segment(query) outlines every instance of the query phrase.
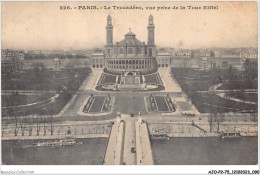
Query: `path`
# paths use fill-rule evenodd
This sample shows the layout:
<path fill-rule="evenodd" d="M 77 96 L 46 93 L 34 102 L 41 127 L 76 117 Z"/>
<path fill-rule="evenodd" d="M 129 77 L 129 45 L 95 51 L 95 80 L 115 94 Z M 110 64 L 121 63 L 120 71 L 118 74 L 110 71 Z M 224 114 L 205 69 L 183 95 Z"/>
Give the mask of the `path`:
<path fill-rule="evenodd" d="M 42 90 L 44 91 L 29 90 L 3 90 L 2 89 L 1 94 L 17 94 L 15 93 L 26 95 L 37 95 L 45 93 L 55 93 L 58 91 L 48 90 L 50 91 L 46 91 Z"/>
<path fill-rule="evenodd" d="M 58 98 L 60 94 L 55 94 L 55 95 L 45 100 L 39 101 L 32 103 L 21 105 L 14 106 L 10 106 L 6 107 L 2 106 L 3 109 L 10 108 L 16 108 L 17 111 L 17 108 L 24 107 L 33 106 L 34 105 L 46 103 L 44 104 L 49 103 L 50 103 L 54 102 L 56 98 Z"/>
<path fill-rule="evenodd" d="M 210 89 L 207 91 L 212 92 L 217 91 L 217 88 L 223 85 L 221 84 L 223 83 L 218 83 L 220 84 L 216 84 L 208 88 Z"/>
<path fill-rule="evenodd" d="M 182 90 L 178 84 L 173 78 L 171 75 L 171 69 L 169 68 L 159 68 L 158 71 L 161 77 L 165 87 L 165 92 L 182 92 Z"/>
<path fill-rule="evenodd" d="M 136 143 L 135 145 L 136 140 L 135 133 L 136 135 L 135 127 L 135 123 L 136 119 L 132 117 L 129 116 L 131 115 L 126 115 L 122 114 L 121 116 L 124 121 L 126 122 L 125 133 L 124 145 L 123 162 L 127 165 L 136 165 L 136 154 L 131 152 L 132 146 L 136 151 Z"/>
<path fill-rule="evenodd" d="M 87 79 L 87 83 L 85 87 L 85 91 L 90 90 L 94 90 L 95 92 L 95 86 L 100 76 L 103 71 L 103 69 L 92 69 L 92 72 Z"/>
<path fill-rule="evenodd" d="M 250 104 L 257 104 L 257 103 L 250 101 L 243 100 L 232 97 L 227 97 L 226 98 L 225 93 L 219 93 L 221 94 L 216 94 L 219 96 L 228 100 L 230 100 L 243 103 Z"/>

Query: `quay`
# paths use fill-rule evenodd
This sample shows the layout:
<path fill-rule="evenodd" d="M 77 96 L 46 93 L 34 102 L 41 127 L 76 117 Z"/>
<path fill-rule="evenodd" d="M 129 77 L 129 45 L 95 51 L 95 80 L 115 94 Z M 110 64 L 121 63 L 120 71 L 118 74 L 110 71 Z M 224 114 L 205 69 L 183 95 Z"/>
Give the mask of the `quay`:
<path fill-rule="evenodd" d="M 155 123 L 151 120 L 147 122 L 148 124 L 148 128 L 150 133 L 162 133 L 166 134 L 170 137 L 218 137 L 220 132 L 223 131 L 234 132 L 234 131 L 238 132 L 243 136 L 258 136 L 258 127 L 257 122 L 215 122 L 211 124 L 208 122 L 202 121 L 204 122 L 197 122 L 199 121 L 193 122 L 167 122 L 161 123 L 157 122 Z"/>
<path fill-rule="evenodd" d="M 72 138 L 77 139 L 94 138 L 108 138 L 109 136 L 109 134 L 87 134 L 83 135 L 58 135 L 38 136 L 14 136 L 2 137 L 2 141 L 11 140 L 36 140 L 59 139 L 63 139 Z"/>
<path fill-rule="evenodd" d="M 40 139 L 38 140 L 49 139 L 55 139 L 78 138 L 108 138 L 111 129 L 111 125 L 110 121 L 96 122 L 92 122 L 92 124 L 89 122 L 77 122 L 71 121 L 73 122 L 55 123 L 53 125 L 49 124 L 23 124 L 22 127 L 15 127 L 15 125 L 6 126 L 2 126 L 2 140 L 35 140 Z"/>

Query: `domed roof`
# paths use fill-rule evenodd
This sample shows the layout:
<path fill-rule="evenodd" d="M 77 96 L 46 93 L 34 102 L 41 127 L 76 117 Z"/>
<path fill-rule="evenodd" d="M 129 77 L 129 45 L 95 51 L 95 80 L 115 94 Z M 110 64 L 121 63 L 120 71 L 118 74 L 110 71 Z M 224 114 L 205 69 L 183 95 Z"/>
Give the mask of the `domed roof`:
<path fill-rule="evenodd" d="M 144 46 L 144 43 L 135 38 L 136 35 L 130 30 L 126 35 L 125 33 L 125 39 L 119 42 L 118 41 L 118 46 L 127 46 L 131 47 L 138 46 Z"/>
<path fill-rule="evenodd" d="M 126 36 L 137 36 L 135 34 L 130 31 L 126 34 L 124 35 Z"/>

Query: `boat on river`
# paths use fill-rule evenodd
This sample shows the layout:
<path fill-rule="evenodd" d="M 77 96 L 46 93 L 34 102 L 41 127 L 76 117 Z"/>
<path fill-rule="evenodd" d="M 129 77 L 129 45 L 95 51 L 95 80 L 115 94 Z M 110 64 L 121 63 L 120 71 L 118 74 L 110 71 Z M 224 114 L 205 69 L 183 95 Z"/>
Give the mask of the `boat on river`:
<path fill-rule="evenodd" d="M 150 139 L 153 140 L 169 140 L 169 136 L 167 134 L 161 133 L 152 133 L 154 134 L 150 134 Z"/>
<path fill-rule="evenodd" d="M 38 147 L 46 147 L 46 146 L 50 147 L 54 147 L 69 146 L 75 146 L 80 145 L 83 143 L 81 142 L 80 142 L 75 139 L 61 139 L 59 140 L 47 140 L 37 141 L 33 143 L 33 146 Z"/>
<path fill-rule="evenodd" d="M 222 131 L 220 136 L 222 136 L 220 137 L 224 140 L 225 139 L 234 139 L 241 138 L 242 137 L 240 133 L 241 132 L 233 131 Z"/>

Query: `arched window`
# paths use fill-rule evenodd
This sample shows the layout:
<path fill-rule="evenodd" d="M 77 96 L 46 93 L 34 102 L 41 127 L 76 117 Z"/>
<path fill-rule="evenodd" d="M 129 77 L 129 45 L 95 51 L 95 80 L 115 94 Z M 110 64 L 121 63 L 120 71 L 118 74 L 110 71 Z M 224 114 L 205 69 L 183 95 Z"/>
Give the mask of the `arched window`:
<path fill-rule="evenodd" d="M 137 54 L 141 54 L 141 47 L 138 47 L 137 50 Z"/>
<path fill-rule="evenodd" d="M 109 48 L 107 51 L 108 51 L 108 56 L 110 57 L 111 56 L 111 52 Z"/>
<path fill-rule="evenodd" d="M 122 64 L 125 64 L 125 60 L 124 61 L 123 59 Z"/>
<path fill-rule="evenodd" d="M 119 52 L 120 54 L 124 54 L 124 49 L 122 48 L 120 48 Z"/>
<path fill-rule="evenodd" d="M 133 54 L 133 52 L 132 48 L 128 48 L 128 54 Z"/>

